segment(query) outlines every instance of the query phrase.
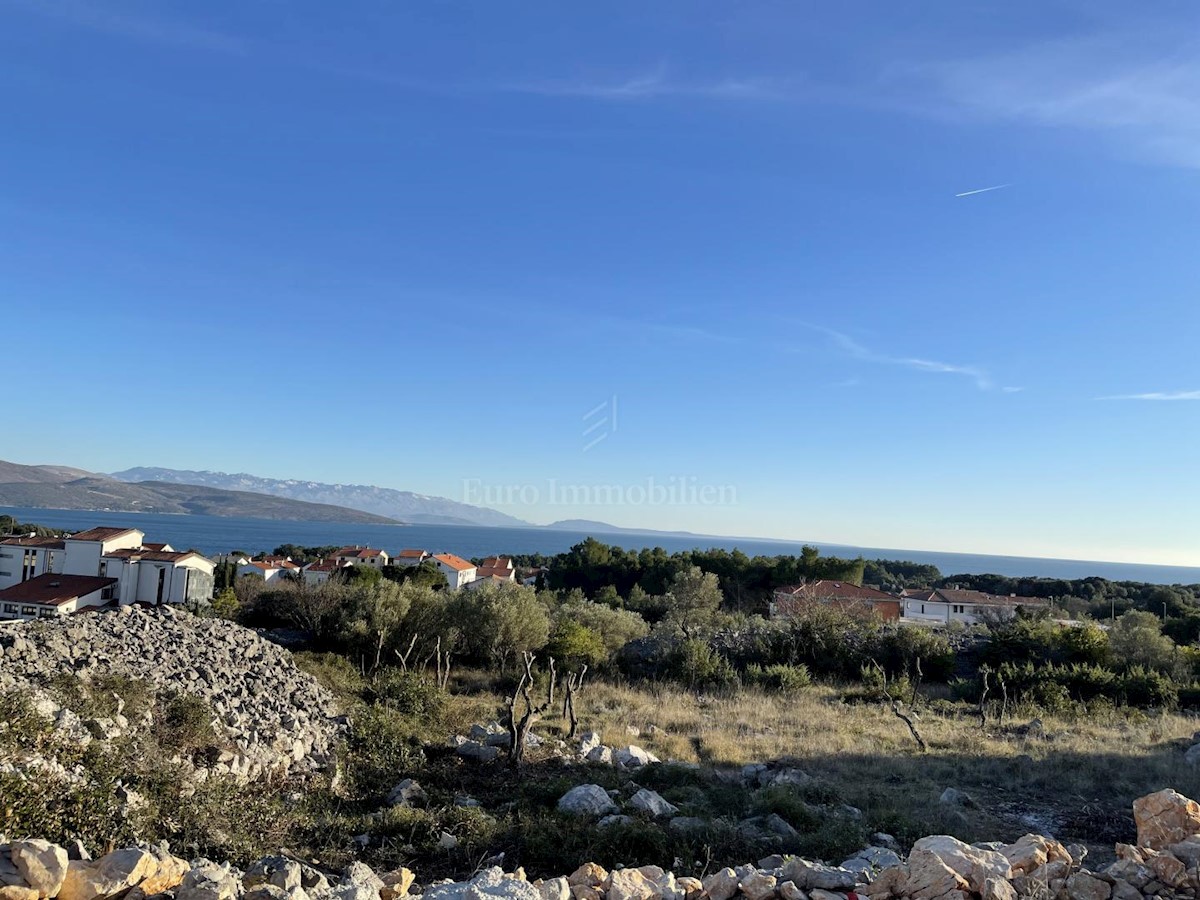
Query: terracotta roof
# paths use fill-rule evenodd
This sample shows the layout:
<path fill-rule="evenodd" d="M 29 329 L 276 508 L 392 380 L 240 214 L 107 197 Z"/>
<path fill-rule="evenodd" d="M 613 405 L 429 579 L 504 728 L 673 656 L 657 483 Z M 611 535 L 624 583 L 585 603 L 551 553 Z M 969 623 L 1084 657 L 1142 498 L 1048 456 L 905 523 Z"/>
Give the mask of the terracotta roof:
<path fill-rule="evenodd" d="M 933 592 L 944 602 L 955 604 L 967 604 L 989 606 L 1009 606 L 1046 605 L 1045 599 L 1004 595 L 993 595 L 981 591 L 953 589 L 937 589 Z"/>
<path fill-rule="evenodd" d="M 780 588 L 776 590 L 777 594 L 784 593 L 792 596 L 819 599 L 887 600 L 896 600 L 896 596 L 875 589 L 831 580 L 819 580 L 814 582 Z"/>
<path fill-rule="evenodd" d="M 0 544 L 62 550 L 66 547 L 63 539 L 50 537 L 10 537 L 0 542 Z"/>
<path fill-rule="evenodd" d="M 341 567 L 336 561 L 330 560 L 319 560 L 304 567 L 304 571 L 315 571 L 322 572 L 327 571 L 331 572 Z"/>
<path fill-rule="evenodd" d="M 131 533 L 138 531 L 132 528 L 108 527 L 97 527 L 71 536 L 70 540 L 102 542 Z"/>
<path fill-rule="evenodd" d="M 432 558 L 457 571 L 464 571 L 475 567 L 472 563 L 456 555 L 447 553 L 434 554 Z"/>
<path fill-rule="evenodd" d="M 477 578 L 473 581 L 468 583 L 469 586 L 478 585 L 482 583 L 499 584 L 508 584 L 510 580 L 502 576 L 495 574 Z"/>
<path fill-rule="evenodd" d="M 415 558 L 420 559 L 429 555 L 427 550 L 413 549 L 406 548 L 399 551 L 398 558 Z"/>
<path fill-rule="evenodd" d="M 484 558 L 479 568 L 513 569 L 513 564 L 511 558 L 502 556 L 496 556 Z"/>
<path fill-rule="evenodd" d="M 334 553 L 335 557 L 369 558 L 383 555 L 383 551 L 378 549 L 369 548 L 345 547 Z"/>
<path fill-rule="evenodd" d="M 492 566 L 482 565 L 477 568 L 477 578 L 494 577 L 507 581 L 513 579 L 515 574 L 514 570 L 500 566 Z"/>
<path fill-rule="evenodd" d="M 200 554 L 194 551 L 182 552 L 127 548 L 113 550 L 103 555 L 107 558 L 120 558 L 127 559 L 134 558 L 147 561 L 164 562 L 178 562 L 191 557 L 205 558 Z"/>
<path fill-rule="evenodd" d="M 904 598 L 926 601 L 932 598 L 934 591 L 929 589 L 911 590 L 906 589 L 903 593 Z"/>
<path fill-rule="evenodd" d="M 170 545 L 165 543 L 149 543 L 143 542 L 142 546 L 144 550 L 155 551 L 166 551 L 171 552 Z"/>
<path fill-rule="evenodd" d="M 117 582 L 116 578 L 57 574 L 44 574 L 30 579 L 0 592 L 0 603 L 11 603 L 33 604 L 45 606 L 59 606 L 101 590 Z"/>

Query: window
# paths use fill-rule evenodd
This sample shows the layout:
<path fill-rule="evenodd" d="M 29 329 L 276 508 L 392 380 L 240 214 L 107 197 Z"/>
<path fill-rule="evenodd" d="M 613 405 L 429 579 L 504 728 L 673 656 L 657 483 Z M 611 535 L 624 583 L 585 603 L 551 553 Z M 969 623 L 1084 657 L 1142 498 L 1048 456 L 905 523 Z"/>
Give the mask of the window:
<path fill-rule="evenodd" d="M 36 615 L 36 608 L 32 606 L 23 606 L 20 611 L 22 615 L 31 616 Z"/>
<path fill-rule="evenodd" d="M 18 605 L 10 603 L 6 603 L 4 606 L 4 612 L 14 614 L 18 613 Z"/>
<path fill-rule="evenodd" d="M 964 614 L 964 605 L 952 605 L 952 612 L 955 614 Z"/>
<path fill-rule="evenodd" d="M 11 573 L 9 572 L 4 571 L 0 571 L 0 577 L 11 577 Z"/>

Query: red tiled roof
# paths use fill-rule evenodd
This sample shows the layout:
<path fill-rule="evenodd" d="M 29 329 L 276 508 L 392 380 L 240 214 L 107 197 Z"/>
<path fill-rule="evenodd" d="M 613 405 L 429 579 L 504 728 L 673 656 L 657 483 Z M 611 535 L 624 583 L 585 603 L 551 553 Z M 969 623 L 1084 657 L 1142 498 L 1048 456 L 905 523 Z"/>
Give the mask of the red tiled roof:
<path fill-rule="evenodd" d="M 383 551 L 371 548 L 345 547 L 335 553 L 335 557 L 367 558 L 381 556 Z"/>
<path fill-rule="evenodd" d="M 512 569 L 513 565 L 511 558 L 502 556 L 484 558 L 479 568 Z"/>
<path fill-rule="evenodd" d="M 30 579 L 22 583 L 0 591 L 0 602 L 9 603 L 35 604 L 45 606 L 60 606 L 71 601 L 88 595 L 116 583 L 117 579 L 104 577 L 54 574 L 47 573 Z"/>
<path fill-rule="evenodd" d="M 101 542 L 125 535 L 137 531 L 137 529 L 130 528 L 110 527 L 98 527 L 81 532 L 70 537 L 70 540 Z"/>
<path fill-rule="evenodd" d="M 9 545 L 61 550 L 65 548 L 65 543 L 63 539 L 50 537 L 10 537 L 0 542 L 0 544 Z"/>
<path fill-rule="evenodd" d="M 155 551 L 169 551 L 169 544 L 163 543 L 149 543 L 143 542 L 142 546 L 144 550 Z"/>
<path fill-rule="evenodd" d="M 911 590 L 905 589 L 903 596 L 907 599 L 912 599 L 924 601 L 932 598 L 934 591 L 929 589 Z"/>
<path fill-rule="evenodd" d="M 401 550 L 398 555 L 398 558 L 415 558 L 420 559 L 430 554 L 427 551 L 418 549 L 410 549 L 406 548 Z"/>
<path fill-rule="evenodd" d="M 433 554 L 433 559 L 437 560 L 445 565 L 458 571 L 464 571 L 475 567 L 472 563 L 458 556 L 449 553 Z"/>
<path fill-rule="evenodd" d="M 482 565 L 477 568 L 477 578 L 496 577 L 507 581 L 513 579 L 514 575 L 514 570 L 500 566 L 492 566 Z"/>
<path fill-rule="evenodd" d="M 178 562 L 191 557 L 205 558 L 200 554 L 194 551 L 183 552 L 150 550 L 131 548 L 123 548 L 111 551 L 105 554 L 106 558 L 138 559 L 157 562 Z"/>
<path fill-rule="evenodd" d="M 981 591 L 954 589 L 937 589 L 933 592 L 944 602 L 955 604 L 967 604 L 989 606 L 1007 606 L 1046 605 L 1046 600 L 1037 598 L 990 594 Z"/>
<path fill-rule="evenodd" d="M 793 596 L 817 599 L 866 600 L 896 600 L 896 596 L 872 588 L 859 586 L 848 583 L 829 580 L 819 580 L 814 582 L 780 588 L 776 590 L 776 594 L 783 593 Z"/>

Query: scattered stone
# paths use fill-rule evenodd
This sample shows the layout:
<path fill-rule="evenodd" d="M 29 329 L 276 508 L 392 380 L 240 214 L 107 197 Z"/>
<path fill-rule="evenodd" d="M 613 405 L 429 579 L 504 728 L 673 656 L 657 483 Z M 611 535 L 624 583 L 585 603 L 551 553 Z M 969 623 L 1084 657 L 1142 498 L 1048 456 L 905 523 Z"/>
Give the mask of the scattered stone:
<path fill-rule="evenodd" d="M 37 892 L 39 897 L 46 898 L 53 897 L 58 894 L 67 873 L 68 859 L 66 851 L 61 847 L 44 840 L 17 841 L 8 847 L 12 863 L 29 887 Z"/>
<path fill-rule="evenodd" d="M 654 791 L 646 788 L 642 788 L 636 792 L 630 801 L 630 806 L 636 810 L 647 813 L 654 817 L 669 817 L 678 814 L 678 808 L 667 801 Z"/>
<path fill-rule="evenodd" d="M 406 778 L 394 786 L 389 793 L 387 800 L 388 805 L 394 807 L 425 807 L 429 801 L 428 795 L 417 781 L 410 778 Z"/>
<path fill-rule="evenodd" d="M 598 821 L 596 827 L 599 828 L 606 828 L 616 826 L 625 826 L 633 824 L 635 820 L 631 816 L 619 814 L 606 815 Z"/>
<path fill-rule="evenodd" d="M 1070 900 L 1109 900 L 1111 893 L 1111 887 L 1107 882 L 1087 873 L 1080 872 L 1070 876 L 1067 880 L 1066 887 Z"/>
<path fill-rule="evenodd" d="M 617 808 L 604 788 L 594 784 L 587 784 L 574 787 L 561 797 L 556 808 L 561 812 L 573 815 L 593 817 L 598 817 L 617 812 Z"/>
<path fill-rule="evenodd" d="M 777 880 L 774 876 L 764 873 L 755 871 L 740 879 L 738 886 L 742 894 L 749 900 L 766 900 L 775 896 Z"/>
<path fill-rule="evenodd" d="M 702 880 L 703 889 L 709 900 L 730 900 L 738 890 L 740 880 L 736 872 L 730 868 L 724 868 Z"/>
<path fill-rule="evenodd" d="M 978 804 L 970 795 L 963 791 L 948 786 L 942 793 L 939 798 L 939 803 L 943 805 L 956 807 L 973 809 L 978 808 Z"/>
<path fill-rule="evenodd" d="M 660 762 L 657 757 L 635 745 L 631 745 L 615 752 L 613 757 L 616 765 L 622 768 L 639 768 L 646 765 Z"/>
<path fill-rule="evenodd" d="M 1171 789 L 1166 789 L 1135 800 L 1133 804 L 1133 812 L 1137 830 L 1137 841 L 1140 846 L 1158 849 L 1187 840 L 1192 835 L 1200 833 L 1200 805 Z"/>

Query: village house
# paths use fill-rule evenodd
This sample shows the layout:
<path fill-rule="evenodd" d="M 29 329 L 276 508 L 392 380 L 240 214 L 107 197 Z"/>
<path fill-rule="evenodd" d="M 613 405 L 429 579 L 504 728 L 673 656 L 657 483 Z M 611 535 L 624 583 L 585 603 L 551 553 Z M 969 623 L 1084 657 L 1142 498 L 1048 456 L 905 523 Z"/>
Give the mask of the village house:
<path fill-rule="evenodd" d="M 499 582 L 512 582 L 516 580 L 516 572 L 510 557 L 486 557 L 476 569 L 476 580 L 483 579 L 495 580 Z"/>
<path fill-rule="evenodd" d="M 206 600 L 212 596 L 214 563 L 197 552 L 176 552 L 167 543 L 144 544 L 144 533 L 136 529 L 102 526 L 61 539 L 14 537 L 0 541 L 0 619 L 26 619 L 61 615 L 96 606 L 141 604 L 154 605 Z"/>
<path fill-rule="evenodd" d="M 902 592 L 903 620 L 917 624 L 948 624 L 952 622 L 975 624 L 992 620 L 1013 618 L 1020 608 L 1043 609 L 1048 607 L 1048 602 L 1043 599 L 1010 595 L 994 595 L 979 591 L 950 588 L 907 590 Z"/>
<path fill-rule="evenodd" d="M 377 569 L 381 569 L 389 564 L 389 557 L 387 553 L 378 549 L 357 546 L 345 547 L 337 551 L 333 556 L 334 561 L 341 565 L 366 565 Z"/>
<path fill-rule="evenodd" d="M 438 553 L 431 557 L 446 580 L 450 590 L 456 590 L 475 580 L 477 571 L 476 566 L 463 558 L 449 553 Z"/>
<path fill-rule="evenodd" d="M 332 558 L 318 560 L 303 567 L 302 576 L 304 583 L 308 585 L 317 585 L 325 583 L 340 569 L 345 567 Z"/>
<path fill-rule="evenodd" d="M 832 607 L 861 618 L 876 618 L 886 621 L 896 621 L 902 616 L 901 600 L 895 596 L 882 591 L 849 583 L 830 580 L 819 580 L 780 588 L 774 592 L 769 614 L 771 618 L 785 618 L 814 606 Z"/>
<path fill-rule="evenodd" d="M 260 560 L 249 560 L 237 566 L 237 576 L 242 577 L 247 575 L 261 577 L 267 584 L 285 575 L 297 575 L 301 570 L 301 566 L 291 561 L 290 558 L 270 557 Z"/>
<path fill-rule="evenodd" d="M 405 548 L 399 551 L 397 555 L 391 558 L 391 564 L 394 566 L 410 567 L 419 565 L 422 562 L 430 558 L 431 554 L 427 551 L 420 549 Z"/>

